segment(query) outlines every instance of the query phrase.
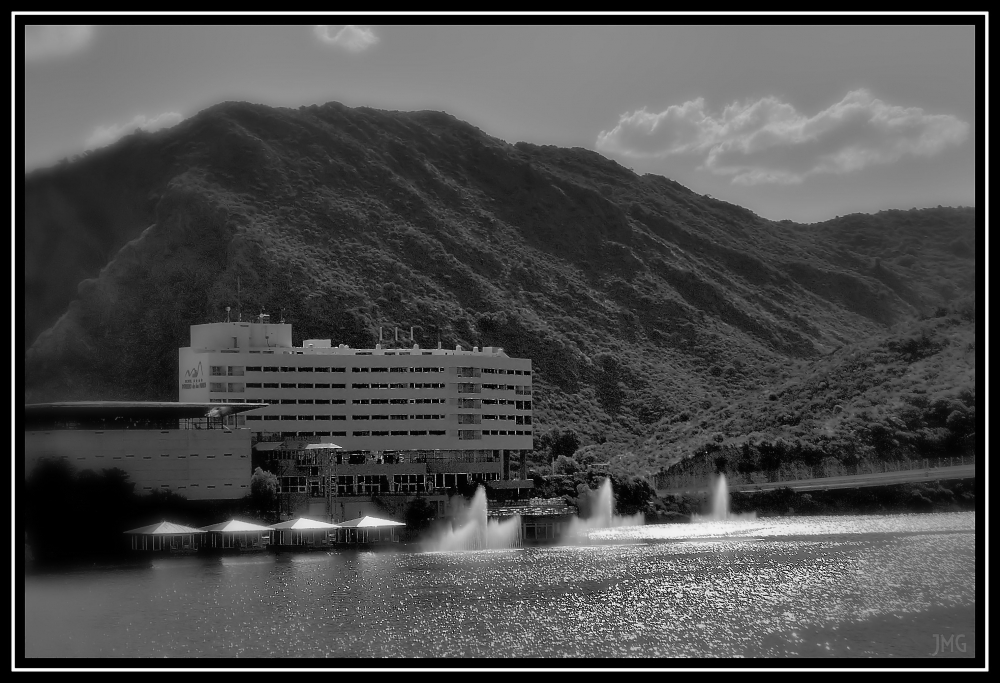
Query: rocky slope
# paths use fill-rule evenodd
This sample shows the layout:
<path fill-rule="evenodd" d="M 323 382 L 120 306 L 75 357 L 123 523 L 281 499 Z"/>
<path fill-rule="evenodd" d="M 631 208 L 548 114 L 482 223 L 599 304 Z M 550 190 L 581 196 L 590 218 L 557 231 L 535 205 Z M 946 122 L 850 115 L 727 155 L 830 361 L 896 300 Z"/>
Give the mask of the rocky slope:
<path fill-rule="evenodd" d="M 494 345 L 535 362 L 539 429 L 572 428 L 588 443 L 627 440 L 663 433 L 663 422 L 733 402 L 848 346 L 975 296 L 976 210 L 944 208 L 846 216 L 812 226 L 769 221 L 737 206 L 699 195 L 661 176 L 638 175 L 591 151 L 502 142 L 444 113 L 382 111 L 331 104 L 290 110 L 230 101 L 210 108 L 166 131 L 132 135 L 84 158 L 31 174 L 25 179 L 25 401 L 122 398 L 176 400 L 176 348 L 187 344 L 189 324 L 225 319 L 226 305 L 249 316 L 263 309 L 292 323 L 295 339 L 321 337 L 356 346 L 372 346 L 380 327 L 416 328 L 416 340 L 425 345 Z"/>

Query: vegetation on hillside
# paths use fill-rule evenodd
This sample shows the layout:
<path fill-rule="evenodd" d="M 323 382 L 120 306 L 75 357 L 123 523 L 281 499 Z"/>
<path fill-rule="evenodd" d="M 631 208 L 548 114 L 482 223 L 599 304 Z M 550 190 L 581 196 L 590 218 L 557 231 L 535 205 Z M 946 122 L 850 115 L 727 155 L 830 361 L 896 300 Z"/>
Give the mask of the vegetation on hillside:
<path fill-rule="evenodd" d="M 914 360 L 911 374 L 880 374 L 879 367 L 902 371 L 902 354 L 880 344 L 921 317 L 959 309 L 976 293 L 976 210 L 945 208 L 847 216 L 809 226 L 764 220 L 743 208 L 699 195 L 661 176 L 639 176 L 592 151 L 502 142 L 442 112 L 384 112 L 331 104 L 290 109 L 231 102 L 216 105 L 166 131 L 129 136 L 80 160 L 29 175 L 25 181 L 25 401 L 91 399 L 176 400 L 178 347 L 187 346 L 189 325 L 225 319 L 226 305 L 245 318 L 264 310 L 293 324 L 294 340 L 325 338 L 359 347 L 374 345 L 380 327 L 410 329 L 423 346 L 497 346 L 533 361 L 537 436 L 571 431 L 584 452 L 576 455 L 627 474 L 655 472 L 705 446 L 727 448 L 780 438 L 827 449 L 867 420 L 903 420 L 891 438 L 915 445 L 906 410 L 928 411 L 941 394 L 974 410 L 974 379 L 958 375 L 949 387 L 944 365 L 965 360 L 941 347 L 927 406 L 908 401 L 924 381 Z M 865 388 L 846 375 L 855 344 L 877 384 Z M 572 455 L 541 443 L 535 463 Z M 965 321 L 950 334 L 966 328 L 974 345 L 974 322 Z"/>

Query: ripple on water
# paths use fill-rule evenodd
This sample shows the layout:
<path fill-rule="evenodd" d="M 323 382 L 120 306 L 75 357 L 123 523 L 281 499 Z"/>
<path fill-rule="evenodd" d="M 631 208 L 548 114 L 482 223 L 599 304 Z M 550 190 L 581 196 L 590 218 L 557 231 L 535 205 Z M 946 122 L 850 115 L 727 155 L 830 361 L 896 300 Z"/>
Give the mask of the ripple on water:
<path fill-rule="evenodd" d="M 162 561 L 152 570 L 27 577 L 25 639 L 27 656 L 221 656 L 447 657 L 880 656 L 928 656 L 935 650 L 928 634 L 954 632 L 975 638 L 975 515 L 965 514 L 758 519 L 727 523 L 630 527 L 591 532 L 591 545 L 457 553 L 318 553 L 293 556 Z"/>

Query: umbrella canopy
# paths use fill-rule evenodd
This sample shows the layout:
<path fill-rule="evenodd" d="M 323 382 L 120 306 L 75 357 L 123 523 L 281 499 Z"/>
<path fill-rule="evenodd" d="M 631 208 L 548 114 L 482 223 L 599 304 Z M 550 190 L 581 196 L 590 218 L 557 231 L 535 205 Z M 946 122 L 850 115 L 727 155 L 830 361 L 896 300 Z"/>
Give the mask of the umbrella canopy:
<path fill-rule="evenodd" d="M 182 534 L 205 533 L 203 530 L 164 521 L 159 523 L 123 532 L 127 534 L 150 535 L 163 535 Z"/>
<path fill-rule="evenodd" d="M 282 530 L 286 529 L 297 530 L 316 530 L 341 528 L 337 525 L 301 517 L 296 519 L 276 524 L 271 525 L 271 529 Z"/>
<path fill-rule="evenodd" d="M 206 532 L 247 532 L 268 531 L 272 530 L 268 527 L 260 525 L 234 520 L 229 521 L 207 526 L 201 529 Z"/>
<path fill-rule="evenodd" d="M 343 522 L 339 522 L 338 526 L 344 528 L 369 528 L 388 527 L 405 526 L 404 523 L 368 516 L 362 517 Z"/>

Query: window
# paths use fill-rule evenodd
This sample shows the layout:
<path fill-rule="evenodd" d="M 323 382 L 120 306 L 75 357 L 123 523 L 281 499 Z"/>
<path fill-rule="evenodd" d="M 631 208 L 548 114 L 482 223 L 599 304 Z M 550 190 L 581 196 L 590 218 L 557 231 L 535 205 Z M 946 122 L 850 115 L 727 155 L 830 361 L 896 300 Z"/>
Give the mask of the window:
<path fill-rule="evenodd" d="M 369 420 L 371 416 L 367 415 L 355 415 L 351 418 L 356 421 L 359 420 Z"/>
<path fill-rule="evenodd" d="M 216 488 L 215 485 L 207 485 L 207 488 L 210 489 L 214 489 Z"/>
<path fill-rule="evenodd" d="M 267 366 L 263 367 L 263 372 L 279 372 L 279 368 L 276 366 Z"/>
<path fill-rule="evenodd" d="M 296 400 L 294 399 L 281 399 L 281 404 L 286 404 L 284 405 L 291 404 L 296 404 Z"/>
<path fill-rule="evenodd" d="M 429 435 L 445 436 L 447 431 L 443 430 L 429 430 Z M 471 438 L 479 438 L 477 437 L 468 437 Z M 477 434 L 479 433 L 477 432 L 473 432 Z M 461 435 L 460 438 L 462 438 Z"/>
<path fill-rule="evenodd" d="M 317 372 L 328 372 L 331 370 L 328 368 L 321 367 L 317 367 L 312 371 Z"/>
<path fill-rule="evenodd" d="M 352 383 L 352 389 L 368 389 L 370 388 L 369 384 L 354 383 L 353 385 Z"/>
<path fill-rule="evenodd" d="M 324 384 L 318 383 L 313 386 L 317 389 L 328 389 L 330 388 L 330 384 L 322 383 Z"/>
<path fill-rule="evenodd" d="M 313 368 L 311 367 L 301 367 L 297 369 L 300 372 L 313 372 Z"/>
<path fill-rule="evenodd" d="M 225 376 L 224 366 L 210 366 L 210 376 Z"/>
<path fill-rule="evenodd" d="M 387 436 L 389 435 L 389 431 L 372 431 L 372 436 Z"/>
<path fill-rule="evenodd" d="M 247 414 L 246 419 L 250 421 L 260 421 L 262 418 L 262 416 L 256 415 L 248 415 Z"/>
<path fill-rule="evenodd" d="M 220 383 L 212 382 L 209 386 L 210 392 L 226 392 L 225 383 Z"/>
<path fill-rule="evenodd" d="M 168 458 L 170 457 L 169 454 L 165 453 L 161 453 L 160 456 L 162 458 Z"/>
<path fill-rule="evenodd" d="M 216 456 L 214 454 L 210 454 L 206 456 L 209 459 L 214 459 Z"/>
<path fill-rule="evenodd" d="M 363 367 L 355 367 L 350 370 L 354 373 L 369 372 L 369 368 Z"/>
<path fill-rule="evenodd" d="M 293 367 L 283 366 L 281 368 L 281 372 L 293 372 L 297 371 L 297 368 Z"/>
<path fill-rule="evenodd" d="M 245 387 L 250 388 L 262 388 L 262 387 L 261 383 L 246 383 Z"/>
<path fill-rule="evenodd" d="M 259 366 L 247 366 L 246 369 L 247 372 L 259 372 L 261 371 L 261 367 Z"/>
<path fill-rule="evenodd" d="M 244 384 L 240 383 L 228 383 L 228 392 L 237 392 L 239 393 L 244 392 Z"/>
<path fill-rule="evenodd" d="M 231 453 L 223 453 L 224 457 L 232 457 L 233 454 Z"/>
<path fill-rule="evenodd" d="M 343 384 L 331 384 L 330 387 L 332 389 L 345 389 L 347 385 Z"/>
<path fill-rule="evenodd" d="M 281 419 L 281 416 L 273 415 L 266 415 L 262 417 L 266 421 L 276 421 Z"/>
<path fill-rule="evenodd" d="M 322 404 L 327 405 L 325 404 L 330 404 L 330 400 L 328 399 L 316 399 L 314 404 Z"/>
<path fill-rule="evenodd" d="M 193 488 L 201 486 L 197 483 L 189 483 L 189 487 Z"/>
<path fill-rule="evenodd" d="M 281 383 L 281 384 L 280 388 L 285 389 L 293 389 L 297 388 L 296 384 L 292 383 Z"/>
<path fill-rule="evenodd" d="M 401 431 L 392 431 L 390 435 L 393 436 L 405 436 L 409 433 L 405 430 Z"/>
<path fill-rule="evenodd" d="M 427 431 L 425 430 L 412 430 L 408 433 L 412 436 L 422 436 L 427 435 Z"/>
<path fill-rule="evenodd" d="M 313 399 L 298 399 L 298 404 L 313 404 Z"/>
<path fill-rule="evenodd" d="M 313 388 L 313 384 L 311 383 L 299 383 L 296 388 L 305 389 L 311 389 Z"/>
<path fill-rule="evenodd" d="M 228 376 L 244 376 L 244 370 L 245 370 L 243 366 L 228 366 Z"/>
<path fill-rule="evenodd" d="M 389 419 L 389 416 L 385 414 L 379 414 L 375 415 L 372 415 L 371 418 L 373 420 L 385 420 Z"/>
<path fill-rule="evenodd" d="M 366 437 L 370 436 L 370 432 L 368 431 L 354 431 L 353 433 L 352 431 L 352 436 L 357 437 Z"/>
<path fill-rule="evenodd" d="M 279 384 L 277 383 L 263 383 L 263 388 L 279 388 Z"/>

